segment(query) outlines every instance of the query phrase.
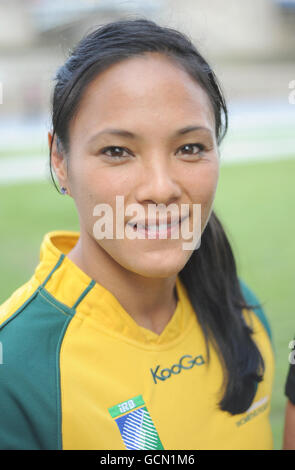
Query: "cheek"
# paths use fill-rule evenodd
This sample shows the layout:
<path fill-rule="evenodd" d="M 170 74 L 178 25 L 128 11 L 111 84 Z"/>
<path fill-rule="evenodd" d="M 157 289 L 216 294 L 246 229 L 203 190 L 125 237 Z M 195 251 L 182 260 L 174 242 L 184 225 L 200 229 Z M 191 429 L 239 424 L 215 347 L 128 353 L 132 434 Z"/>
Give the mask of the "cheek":
<path fill-rule="evenodd" d="M 212 204 L 215 196 L 219 175 L 219 165 L 216 163 L 206 162 L 206 164 L 197 166 L 196 171 L 191 172 L 188 176 L 187 186 L 190 192 L 190 197 L 193 203 L 201 203 L 203 208 L 210 207 Z"/>
<path fill-rule="evenodd" d="M 191 191 L 190 194 L 190 199 L 193 204 L 201 204 L 201 233 L 206 226 L 208 221 L 211 214 L 217 186 L 219 173 L 219 169 L 218 165 L 205 164 L 198 167 L 197 171 L 190 173 L 188 185 Z"/>
<path fill-rule="evenodd" d="M 101 204 L 107 204 L 113 211 L 112 223 L 116 224 L 116 196 L 123 196 L 126 200 L 132 184 L 132 175 L 120 171 L 116 171 L 117 167 L 102 167 L 98 168 L 91 165 L 85 165 L 73 168 L 73 197 L 79 213 L 80 219 L 87 228 L 91 230 L 97 218 L 94 214 L 94 208 Z"/>
<path fill-rule="evenodd" d="M 93 160 L 86 161 L 82 163 L 78 162 L 72 166 L 71 173 L 71 179 L 73 187 L 73 193 L 80 197 L 86 194 L 90 197 L 92 202 L 101 203 L 108 203 L 114 199 L 116 195 L 122 194 L 126 193 L 126 188 L 129 188 L 131 183 L 129 176 L 117 170 L 120 168 L 98 165 L 93 158 Z"/>
<path fill-rule="evenodd" d="M 115 215 L 116 199 L 117 196 L 123 196 L 125 201 L 132 187 L 131 177 L 122 173 L 114 171 L 116 168 L 104 168 L 92 173 L 87 174 L 87 180 L 89 183 L 88 192 L 92 205 L 99 204 L 109 204 L 113 209 Z"/>

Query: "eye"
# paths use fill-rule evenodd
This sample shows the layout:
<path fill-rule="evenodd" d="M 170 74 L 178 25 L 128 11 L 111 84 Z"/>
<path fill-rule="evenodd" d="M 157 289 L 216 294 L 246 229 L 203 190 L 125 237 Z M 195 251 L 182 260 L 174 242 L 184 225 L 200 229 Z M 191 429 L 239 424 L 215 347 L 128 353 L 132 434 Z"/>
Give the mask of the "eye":
<path fill-rule="evenodd" d="M 104 154 L 109 157 L 113 160 L 118 160 L 130 156 L 130 154 L 125 148 L 118 146 L 108 146 L 110 147 L 106 147 L 101 150 L 100 153 Z M 125 155 L 123 154 L 125 151 Z"/>
<path fill-rule="evenodd" d="M 205 146 L 202 144 L 196 143 L 192 143 L 190 144 L 186 144 L 178 149 L 177 153 L 182 150 L 182 154 L 194 156 L 200 156 L 205 149 Z"/>

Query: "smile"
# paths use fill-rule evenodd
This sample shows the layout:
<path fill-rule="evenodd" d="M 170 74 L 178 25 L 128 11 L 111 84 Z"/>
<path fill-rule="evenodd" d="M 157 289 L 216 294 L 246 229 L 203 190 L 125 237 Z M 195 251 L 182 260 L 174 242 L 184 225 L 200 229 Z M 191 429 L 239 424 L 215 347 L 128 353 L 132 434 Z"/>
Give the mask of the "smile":
<path fill-rule="evenodd" d="M 168 236 L 178 228 L 185 219 L 188 218 L 188 214 L 187 216 L 180 220 L 180 219 L 177 220 L 172 223 L 154 224 L 129 223 L 127 224 L 133 228 L 133 230 L 146 235 L 150 235 L 154 238 L 157 238 L 163 235 L 163 236 L 167 235 Z"/>

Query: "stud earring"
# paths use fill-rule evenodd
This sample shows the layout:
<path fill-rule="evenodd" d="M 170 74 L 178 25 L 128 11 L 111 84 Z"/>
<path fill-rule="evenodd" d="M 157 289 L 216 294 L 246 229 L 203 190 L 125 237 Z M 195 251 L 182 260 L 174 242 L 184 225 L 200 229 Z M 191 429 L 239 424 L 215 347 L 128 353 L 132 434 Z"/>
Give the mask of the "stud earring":
<path fill-rule="evenodd" d="M 61 192 L 63 195 L 67 194 L 67 189 L 65 187 L 61 187 Z"/>

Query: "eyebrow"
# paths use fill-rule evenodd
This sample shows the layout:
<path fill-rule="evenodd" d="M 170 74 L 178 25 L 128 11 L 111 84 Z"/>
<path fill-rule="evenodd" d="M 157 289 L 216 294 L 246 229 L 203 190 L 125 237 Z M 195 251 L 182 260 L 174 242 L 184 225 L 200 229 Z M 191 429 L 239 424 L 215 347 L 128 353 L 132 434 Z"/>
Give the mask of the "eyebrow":
<path fill-rule="evenodd" d="M 121 136 L 123 137 L 135 139 L 139 137 L 139 136 L 129 131 L 122 129 L 110 128 L 106 128 L 93 135 L 89 140 L 89 144 L 99 136 L 103 134 L 108 134 Z M 180 135 L 183 135 L 196 130 L 204 130 L 211 134 L 212 134 L 212 132 L 209 128 L 202 126 L 197 126 L 191 125 L 180 129 L 176 131 L 173 135 L 173 137 Z"/>

